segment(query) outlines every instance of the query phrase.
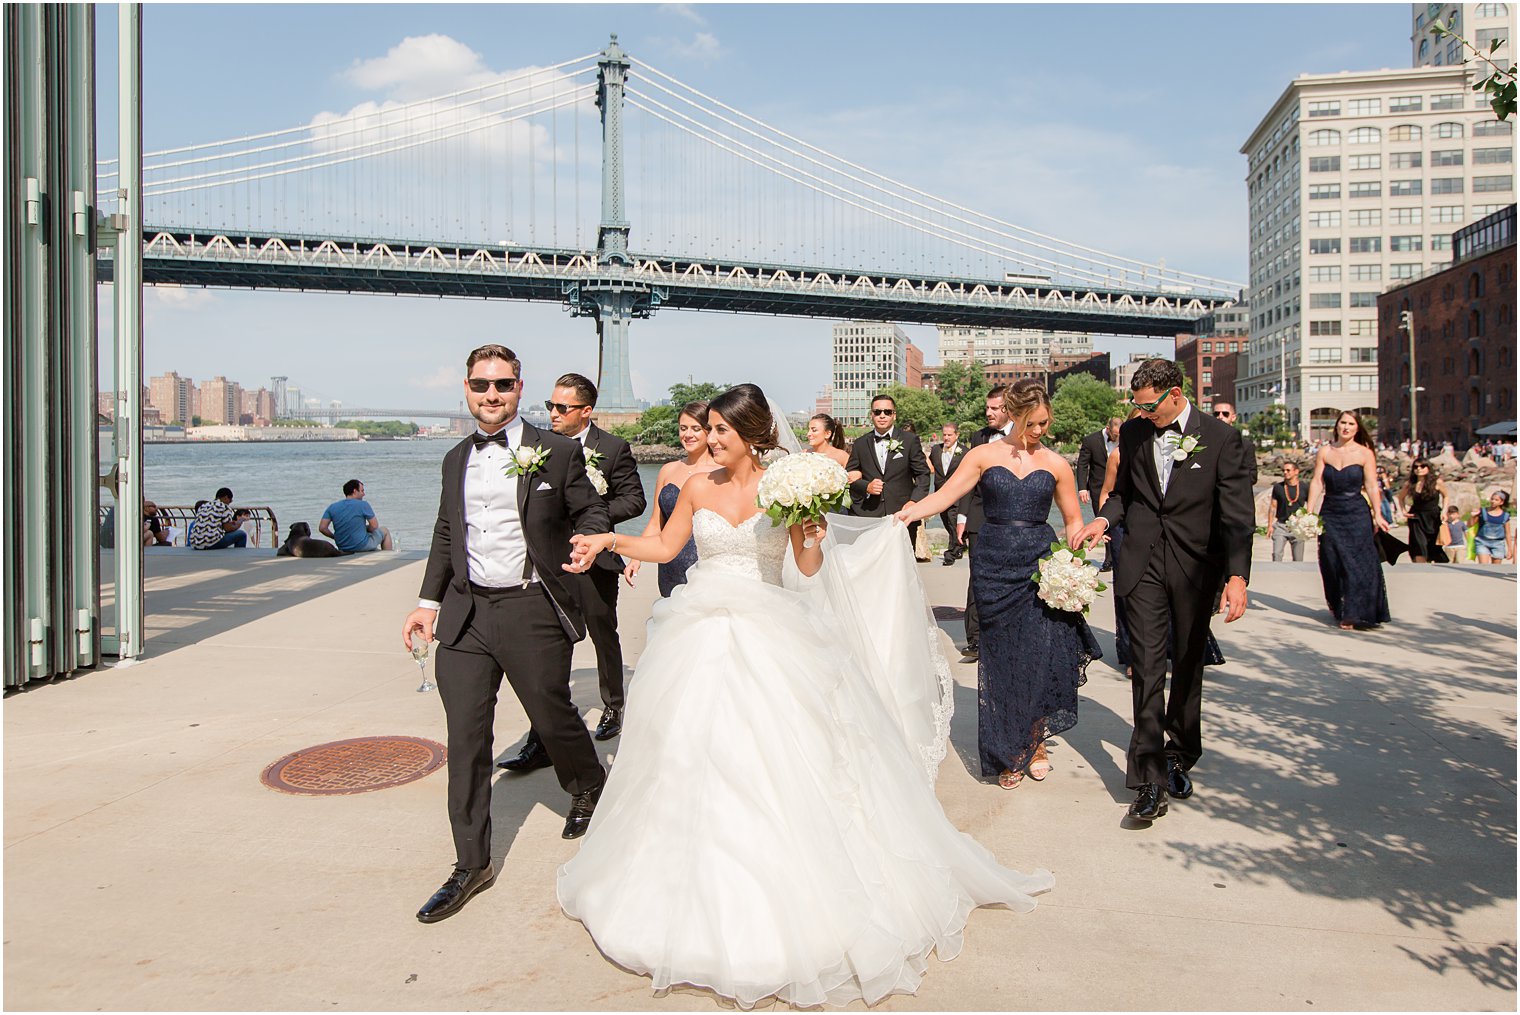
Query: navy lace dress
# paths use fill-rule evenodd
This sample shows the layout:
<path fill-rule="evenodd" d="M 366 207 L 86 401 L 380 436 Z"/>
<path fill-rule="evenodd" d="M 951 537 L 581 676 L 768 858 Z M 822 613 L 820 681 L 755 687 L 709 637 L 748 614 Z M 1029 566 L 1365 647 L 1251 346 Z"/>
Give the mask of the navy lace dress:
<path fill-rule="evenodd" d="M 1386 590 L 1369 507 L 1362 495 L 1365 479 L 1362 465 L 1354 464 L 1342 469 L 1327 463 L 1323 471 L 1324 496 L 1320 512 L 1324 532 L 1319 538 L 1319 564 L 1326 600 L 1337 621 L 1362 626 L 1373 626 L 1390 620 Z"/>
<path fill-rule="evenodd" d="M 994 778 L 1004 770 L 1024 771 L 1038 743 L 1076 725 L 1079 687 L 1085 681 L 1088 662 L 1103 655 L 1082 614 L 1050 609 L 1036 597 L 1038 586 L 1030 579 L 1057 536 L 1048 523 L 1056 481 L 1051 473 L 1040 468 L 1021 479 L 1005 467 L 986 469 L 978 483 L 986 515 L 971 562 L 971 588 L 980 617 L 979 702 L 979 750 L 983 777 Z"/>
<path fill-rule="evenodd" d="M 697 561 L 697 552 L 694 536 L 670 562 L 658 564 L 658 587 L 662 597 L 669 597 L 676 587 L 686 583 L 686 571 Z M 669 519 L 679 498 L 680 488 L 673 483 L 666 483 L 657 494 L 657 501 L 662 519 Z"/>

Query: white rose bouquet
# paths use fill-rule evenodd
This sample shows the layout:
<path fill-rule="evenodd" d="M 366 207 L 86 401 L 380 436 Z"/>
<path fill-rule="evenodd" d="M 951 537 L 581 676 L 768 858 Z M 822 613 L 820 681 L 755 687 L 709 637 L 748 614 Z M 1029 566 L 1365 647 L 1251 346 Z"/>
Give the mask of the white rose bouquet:
<path fill-rule="evenodd" d="M 824 454 L 789 454 L 766 469 L 759 483 L 757 503 L 772 520 L 773 525 L 791 525 L 819 519 L 828 511 L 841 512 L 852 504 L 848 489 L 848 477 L 844 468 Z"/>
<path fill-rule="evenodd" d="M 1322 534 L 1323 528 L 1320 516 L 1301 508 L 1293 514 L 1283 523 L 1289 534 L 1301 541 L 1307 541 L 1316 538 Z"/>
<path fill-rule="evenodd" d="M 1050 608 L 1063 611 L 1087 613 L 1098 592 L 1106 591 L 1107 586 L 1101 581 L 1099 571 L 1086 560 L 1086 550 L 1069 548 L 1063 540 L 1051 544 L 1051 553 L 1039 561 L 1038 568 L 1030 579 L 1039 585 L 1038 597 Z"/>

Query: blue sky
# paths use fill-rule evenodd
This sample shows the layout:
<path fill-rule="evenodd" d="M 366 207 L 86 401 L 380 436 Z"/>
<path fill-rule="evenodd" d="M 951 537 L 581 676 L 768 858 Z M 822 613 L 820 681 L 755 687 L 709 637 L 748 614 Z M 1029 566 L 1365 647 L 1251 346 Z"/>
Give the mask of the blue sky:
<path fill-rule="evenodd" d="M 1409 7 L 1403 4 L 1315 5 L 162 5 L 145 11 L 145 139 L 149 151 L 299 125 L 324 112 L 343 113 L 365 102 L 446 92 L 488 74 L 551 64 L 600 49 L 613 31 L 630 54 L 741 110 L 844 157 L 946 199 L 1075 243 L 1213 276 L 1244 280 L 1247 270 L 1243 141 L 1294 75 L 1409 65 Z M 531 399 L 546 396 L 549 379 L 570 369 L 595 375 L 594 326 L 551 305 L 261 292 L 160 290 L 148 294 L 145 366 L 149 375 L 173 368 L 198 380 L 220 373 L 253 387 L 277 372 L 346 404 L 448 405 L 456 401 L 463 354 L 482 341 L 505 341 L 523 357 Z M 676 380 L 755 381 L 791 408 L 805 407 L 828 378 L 830 322 L 665 312 L 633 326 L 633 378 L 639 396 L 656 400 Z M 102 156 L 113 153 L 115 11 L 100 7 Z M 1099 348 L 1165 351 L 1166 344 L 1110 339 Z M 932 328 L 909 328 L 931 362 L 937 359 Z"/>

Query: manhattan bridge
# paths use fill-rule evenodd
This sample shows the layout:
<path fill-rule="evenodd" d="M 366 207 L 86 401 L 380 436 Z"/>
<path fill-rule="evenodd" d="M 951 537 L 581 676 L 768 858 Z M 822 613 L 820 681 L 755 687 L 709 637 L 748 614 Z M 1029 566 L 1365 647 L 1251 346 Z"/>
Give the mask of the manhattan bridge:
<path fill-rule="evenodd" d="M 552 301 L 594 321 L 599 341 L 599 408 L 612 413 L 637 409 L 630 373 L 630 323 L 665 308 L 846 319 L 1170 336 L 1237 295 L 1240 284 L 1114 255 L 1017 226 L 894 180 L 768 124 L 627 55 L 613 38 L 605 50 L 428 99 L 362 107 L 345 115 L 322 114 L 303 125 L 144 154 L 142 167 L 143 279 L 145 283 Z M 118 185 L 112 160 L 99 166 L 102 207 Z M 344 407 L 344 415 L 389 415 L 403 411 Z M 109 250 L 99 259 L 100 278 L 112 278 Z"/>

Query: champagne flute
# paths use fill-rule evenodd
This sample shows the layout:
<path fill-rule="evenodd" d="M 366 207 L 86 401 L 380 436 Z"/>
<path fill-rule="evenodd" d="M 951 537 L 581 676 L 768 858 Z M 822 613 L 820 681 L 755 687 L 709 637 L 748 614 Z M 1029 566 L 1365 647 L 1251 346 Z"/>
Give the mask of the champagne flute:
<path fill-rule="evenodd" d="M 426 672 L 430 643 L 419 636 L 414 636 L 412 641 L 411 656 L 418 664 L 422 677 L 422 683 L 416 690 L 419 694 L 434 690 L 436 685 L 428 678 Z"/>

